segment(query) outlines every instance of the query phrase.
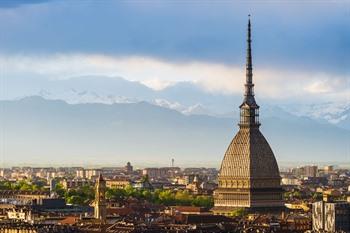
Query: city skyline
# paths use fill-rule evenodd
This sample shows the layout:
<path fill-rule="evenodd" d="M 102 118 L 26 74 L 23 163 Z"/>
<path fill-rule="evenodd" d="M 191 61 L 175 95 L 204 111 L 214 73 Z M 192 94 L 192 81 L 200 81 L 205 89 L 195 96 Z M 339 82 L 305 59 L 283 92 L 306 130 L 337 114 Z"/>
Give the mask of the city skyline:
<path fill-rule="evenodd" d="M 350 2 L 336 1 L 203 1 L 144 0 L 128 1 L 98 0 L 0 0 L 0 155 L 0 232 L 35 233 L 197 233 L 259 233 L 350 233 L 350 45 Z"/>

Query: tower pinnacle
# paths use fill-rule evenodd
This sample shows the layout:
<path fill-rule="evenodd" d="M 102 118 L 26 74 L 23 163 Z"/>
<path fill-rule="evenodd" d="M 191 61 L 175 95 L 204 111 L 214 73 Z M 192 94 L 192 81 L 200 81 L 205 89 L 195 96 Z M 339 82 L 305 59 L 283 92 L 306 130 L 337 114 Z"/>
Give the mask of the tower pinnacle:
<path fill-rule="evenodd" d="M 248 21 L 247 38 L 247 45 L 246 64 L 246 73 L 245 96 L 254 95 L 253 92 L 253 88 L 254 84 L 252 82 L 252 75 L 253 77 L 252 70 L 252 63 L 251 44 L 251 28 L 250 15 L 248 15 L 249 17 Z"/>
<path fill-rule="evenodd" d="M 252 60 L 251 43 L 252 42 L 251 37 L 251 26 L 250 15 L 248 15 L 249 19 L 248 18 L 247 39 L 247 43 L 246 66 L 246 81 L 244 86 L 245 86 L 244 98 L 243 102 L 240 107 L 241 111 L 240 116 L 240 124 L 239 122 L 240 127 L 247 127 L 258 126 L 260 125 L 259 120 L 259 107 L 256 103 L 254 96 L 254 92 Z"/>

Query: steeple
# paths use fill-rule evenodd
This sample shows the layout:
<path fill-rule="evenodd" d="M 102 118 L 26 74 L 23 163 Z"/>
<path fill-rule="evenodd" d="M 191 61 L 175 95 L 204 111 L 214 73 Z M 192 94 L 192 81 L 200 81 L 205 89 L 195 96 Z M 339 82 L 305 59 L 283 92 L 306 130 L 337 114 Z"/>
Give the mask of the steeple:
<path fill-rule="evenodd" d="M 250 14 L 249 17 L 248 21 L 247 38 L 247 45 L 246 64 L 246 77 L 245 92 L 245 96 L 250 96 L 254 95 L 253 92 L 253 88 L 254 84 L 252 82 L 252 75 L 253 77 L 252 70 L 252 63 L 251 44 L 251 29 Z"/>
<path fill-rule="evenodd" d="M 106 205 L 105 195 L 106 189 L 106 182 L 103 177 L 101 173 L 100 172 L 99 176 L 96 181 L 95 196 L 94 210 L 94 214 L 95 218 L 99 220 L 102 224 L 105 224 L 106 222 L 106 214 L 107 216 Z"/>
<path fill-rule="evenodd" d="M 100 182 L 104 181 L 104 179 L 102 175 L 102 173 L 100 173 L 98 179 L 99 183 Z"/>
<path fill-rule="evenodd" d="M 251 36 L 251 27 L 250 14 L 248 20 L 247 37 L 247 43 L 246 66 L 246 75 L 245 90 L 243 103 L 240 106 L 241 111 L 240 116 L 240 120 L 239 127 L 252 127 L 260 125 L 259 120 L 259 107 L 256 103 L 254 96 L 254 92 L 252 60 L 251 41 L 252 43 Z"/>

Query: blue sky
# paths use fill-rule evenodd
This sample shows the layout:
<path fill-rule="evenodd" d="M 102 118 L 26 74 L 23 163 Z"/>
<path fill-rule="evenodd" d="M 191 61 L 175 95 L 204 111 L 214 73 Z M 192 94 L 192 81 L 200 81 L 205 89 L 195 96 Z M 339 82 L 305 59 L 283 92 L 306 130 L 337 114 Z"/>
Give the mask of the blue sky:
<path fill-rule="evenodd" d="M 82 1 L 50 1 L 38 0 L 27 1 L 5 0 L 0 2 L 0 59 L 6 78 L 19 74 L 18 70 L 29 77 L 37 75 L 45 76 L 49 78 L 67 76 L 67 70 L 76 76 L 87 72 L 103 74 L 109 76 L 122 76 L 127 79 L 139 81 L 159 89 L 176 81 L 206 80 L 204 86 L 219 92 L 221 87 L 213 88 L 208 87 L 215 81 L 208 81 L 209 77 L 185 72 L 192 69 L 187 64 L 197 64 L 196 69 L 221 66 L 234 69 L 231 75 L 242 75 L 238 71 L 244 67 L 246 26 L 248 14 L 252 14 L 253 32 L 253 61 L 257 74 L 257 79 L 262 76 L 266 81 L 273 82 L 274 89 L 282 88 L 282 92 L 290 92 L 289 88 L 277 86 L 283 84 L 295 89 L 292 98 L 302 94 L 298 89 L 304 89 L 316 99 L 325 94 L 335 95 L 341 93 L 336 99 L 344 98 L 349 90 L 350 62 L 350 3 L 343 1 L 271 1 L 267 2 L 257 1 L 246 2 L 234 1 Z M 82 72 L 90 64 L 79 64 L 79 60 L 90 59 L 104 57 L 105 64 L 94 69 Z M 152 73 L 147 69 L 140 69 L 140 73 L 151 75 L 134 74 L 135 58 L 146 62 L 139 67 L 145 67 L 148 63 Z M 112 72 L 105 72 L 107 61 L 113 61 L 110 66 L 118 67 L 121 58 L 123 61 L 120 75 L 117 68 Z M 176 78 L 177 73 L 169 74 L 165 71 L 182 70 Z M 43 71 L 46 61 L 46 67 L 56 66 L 54 72 L 52 68 Z M 217 69 L 206 72 L 214 76 Z M 231 70 L 220 70 L 218 76 Z M 221 86 L 225 87 L 228 80 L 223 80 Z M 21 70 L 17 65 L 22 62 Z M 173 68 L 163 68 L 169 65 Z M 266 89 L 265 93 L 272 92 Z"/>
<path fill-rule="evenodd" d="M 316 111 L 324 115 L 337 113 L 337 106 L 349 106 L 350 100 L 350 1 L 198 1 L 135 0 L 131 1 L 85 0 L 0 0 L 0 99 L 16 99 L 40 90 L 42 84 L 53 80 L 57 81 L 92 75 L 100 79 L 119 77 L 144 84 L 157 91 L 181 82 L 191 82 L 207 92 L 224 95 L 242 95 L 245 76 L 245 64 L 247 15 L 252 14 L 253 58 L 255 92 L 259 103 L 273 103 L 276 107 L 289 102 L 298 109 L 304 104 L 320 104 Z M 321 103 L 328 103 L 329 108 L 325 109 Z M 103 93 L 107 95 L 114 94 L 118 97 L 120 93 Z M 51 87 L 59 92 L 56 86 Z"/>

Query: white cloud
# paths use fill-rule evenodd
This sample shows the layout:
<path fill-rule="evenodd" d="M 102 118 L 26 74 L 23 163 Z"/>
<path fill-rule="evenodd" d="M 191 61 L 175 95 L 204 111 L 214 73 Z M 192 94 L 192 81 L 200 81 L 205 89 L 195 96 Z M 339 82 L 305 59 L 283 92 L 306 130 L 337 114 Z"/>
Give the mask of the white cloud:
<path fill-rule="evenodd" d="M 52 79 L 67 79 L 75 76 L 90 75 L 95 75 L 118 76 L 130 80 L 140 82 L 156 90 L 160 90 L 181 81 L 190 81 L 197 84 L 209 92 L 217 92 L 227 94 L 238 94 L 242 93 L 245 73 L 244 67 L 231 66 L 219 64 L 199 62 L 177 63 L 160 60 L 149 57 L 117 57 L 94 54 L 58 54 L 49 56 L 32 56 L 16 55 L 0 56 L 0 64 L 3 69 L 4 77 L 11 78 L 11 75 L 24 75 L 30 77 L 37 75 L 46 77 Z M 260 97 L 285 99 L 286 98 L 298 98 L 308 96 L 311 98 L 331 98 L 335 100 L 339 98 L 345 99 L 350 90 L 348 77 L 336 76 L 332 74 L 300 72 L 293 72 L 285 70 L 271 69 L 257 67 L 254 71 L 254 82 L 256 86 L 256 92 Z"/>
<path fill-rule="evenodd" d="M 184 112 L 182 111 L 186 110 L 186 107 L 177 102 L 171 102 L 165 99 L 155 99 L 154 102 L 156 105 L 167 108 L 179 111 L 180 112 Z"/>
<path fill-rule="evenodd" d="M 325 93 L 329 93 L 336 92 L 345 88 L 346 89 L 347 82 L 345 79 L 345 82 L 340 79 L 336 77 L 319 77 L 319 79 L 317 79 L 312 82 L 307 86 L 306 86 L 305 90 L 311 93 L 320 94 Z"/>
<path fill-rule="evenodd" d="M 162 90 L 166 88 L 175 84 L 177 82 L 172 82 L 160 79 L 161 78 L 155 78 L 153 79 L 148 79 L 140 82 L 148 87 L 149 87 L 155 90 Z"/>

